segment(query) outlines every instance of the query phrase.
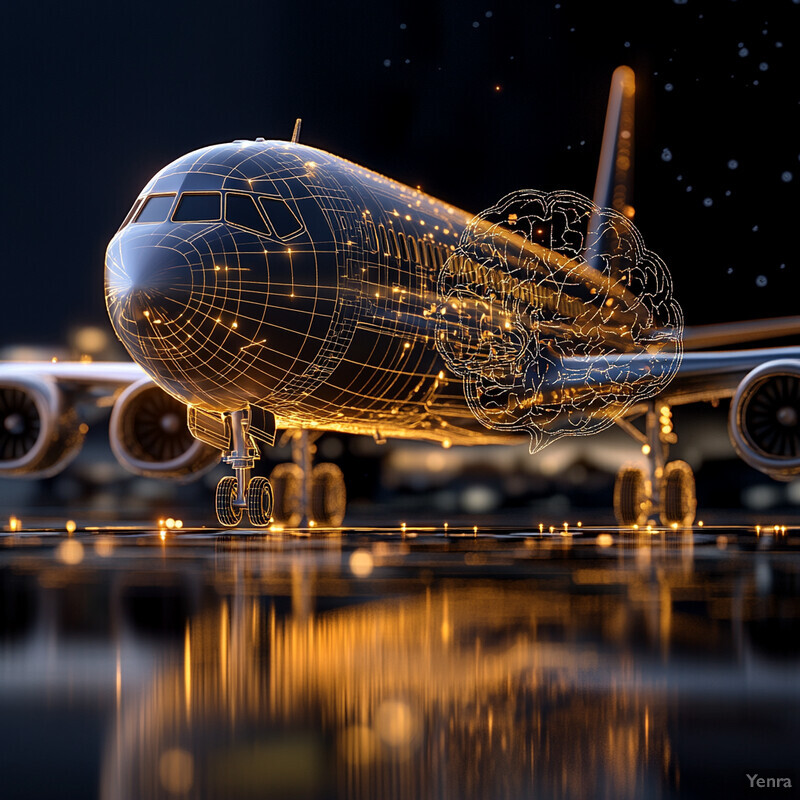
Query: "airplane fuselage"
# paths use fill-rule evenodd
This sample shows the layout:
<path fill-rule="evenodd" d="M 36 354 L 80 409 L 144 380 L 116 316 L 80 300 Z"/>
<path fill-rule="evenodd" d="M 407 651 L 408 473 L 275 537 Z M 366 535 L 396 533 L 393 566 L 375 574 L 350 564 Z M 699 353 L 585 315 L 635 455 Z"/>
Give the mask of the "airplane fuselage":
<path fill-rule="evenodd" d="M 425 194 L 318 149 L 288 142 L 264 141 L 219 145 L 193 152 L 167 166 L 150 181 L 107 250 L 105 295 L 114 328 L 131 355 L 160 386 L 185 403 L 213 411 L 230 411 L 250 404 L 271 409 L 281 425 L 454 442 L 493 438 L 468 409 L 460 381 L 449 372 L 434 343 L 437 276 L 472 216 Z"/>

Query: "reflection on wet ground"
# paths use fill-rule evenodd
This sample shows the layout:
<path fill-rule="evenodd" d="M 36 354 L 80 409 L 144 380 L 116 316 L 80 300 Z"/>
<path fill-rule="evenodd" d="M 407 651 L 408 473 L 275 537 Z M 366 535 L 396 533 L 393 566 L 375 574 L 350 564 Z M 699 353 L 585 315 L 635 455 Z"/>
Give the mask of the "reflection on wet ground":
<path fill-rule="evenodd" d="M 749 774 L 800 783 L 800 536 L 795 529 L 759 529 L 504 531 L 356 530 L 307 534 L 226 535 L 186 530 L 88 532 L 79 528 L 71 535 L 29 531 L 0 533 L 0 759 L 4 798 L 77 796 L 111 798 L 655 798 L 751 795 Z"/>

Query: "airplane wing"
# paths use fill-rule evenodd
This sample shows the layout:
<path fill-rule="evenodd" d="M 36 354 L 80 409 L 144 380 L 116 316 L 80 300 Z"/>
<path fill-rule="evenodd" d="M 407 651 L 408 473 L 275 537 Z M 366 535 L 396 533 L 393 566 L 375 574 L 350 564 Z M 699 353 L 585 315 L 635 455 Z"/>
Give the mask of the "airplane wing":
<path fill-rule="evenodd" d="M 0 381 L 10 379 L 51 379 L 57 382 L 86 387 L 96 386 L 111 387 L 120 387 L 148 377 L 140 366 L 132 362 L 59 362 L 0 362 Z"/>
<path fill-rule="evenodd" d="M 719 399 L 732 396 L 745 376 L 755 368 L 770 362 L 790 360 L 800 362 L 800 346 L 788 346 L 739 350 L 686 352 L 675 376 L 660 397 L 672 405 Z M 660 372 L 673 370 L 674 358 L 672 353 L 646 355 L 631 353 L 602 356 L 571 357 L 561 360 L 560 373 L 563 387 L 569 389 L 593 388 L 599 391 L 606 389 L 613 391 L 615 386 L 635 384 L 639 380 L 649 380 Z"/>
<path fill-rule="evenodd" d="M 684 329 L 683 342 L 686 351 L 738 344 L 793 335 L 800 335 L 800 316 L 784 317 L 697 326 L 688 326 Z"/>

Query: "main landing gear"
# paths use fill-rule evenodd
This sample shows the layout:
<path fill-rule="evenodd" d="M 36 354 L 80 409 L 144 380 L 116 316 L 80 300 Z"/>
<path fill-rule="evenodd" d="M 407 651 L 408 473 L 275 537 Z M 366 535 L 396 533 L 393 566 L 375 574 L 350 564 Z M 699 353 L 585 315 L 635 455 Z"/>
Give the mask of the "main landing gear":
<path fill-rule="evenodd" d="M 618 424 L 635 438 L 642 443 L 642 452 L 647 456 L 648 470 L 633 466 L 622 467 L 617 476 L 614 489 L 614 510 L 617 521 L 621 526 L 644 526 L 657 513 L 662 525 L 688 528 L 694 522 L 696 511 L 695 481 L 692 469 L 685 461 L 667 461 L 669 445 L 678 440 L 672 429 L 671 410 L 663 402 L 658 408 L 651 403 L 645 415 L 645 432 L 643 433 L 628 420 L 618 420 Z"/>
<path fill-rule="evenodd" d="M 233 528 L 240 525 L 245 511 L 252 527 L 269 527 L 272 523 L 294 528 L 306 522 L 311 527 L 338 527 L 343 520 L 346 503 L 346 493 L 343 474 L 337 465 L 329 463 L 312 466 L 313 444 L 309 431 L 297 431 L 292 434 L 293 462 L 276 465 L 269 479 L 260 476 L 250 477 L 259 455 L 258 447 L 249 430 L 250 418 L 247 411 L 238 411 L 224 415 L 229 450 L 223 450 L 223 461 L 232 467 L 235 475 L 221 478 L 216 489 L 216 514 L 220 525 Z"/>
<path fill-rule="evenodd" d="M 269 476 L 275 493 L 274 518 L 276 523 L 295 528 L 306 520 L 310 526 L 337 527 L 343 522 L 346 505 L 346 491 L 343 473 L 339 467 L 331 462 L 312 465 L 315 448 L 314 442 L 318 435 L 305 430 L 290 432 L 293 462 L 278 464 Z"/>

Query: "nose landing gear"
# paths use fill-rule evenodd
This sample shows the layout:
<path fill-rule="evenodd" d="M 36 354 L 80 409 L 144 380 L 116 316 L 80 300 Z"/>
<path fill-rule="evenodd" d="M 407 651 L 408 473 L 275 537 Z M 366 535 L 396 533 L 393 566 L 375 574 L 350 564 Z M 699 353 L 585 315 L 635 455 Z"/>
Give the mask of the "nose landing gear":
<path fill-rule="evenodd" d="M 258 476 L 250 478 L 250 473 L 259 457 L 258 448 L 248 430 L 250 419 L 246 411 L 235 411 L 225 418 L 230 428 L 230 449 L 223 451 L 223 461 L 233 467 L 235 475 L 223 477 L 217 485 L 215 506 L 218 522 L 225 527 L 235 527 L 240 524 L 245 509 L 251 524 L 256 527 L 267 527 L 271 522 L 274 503 L 274 494 L 268 479 Z"/>

